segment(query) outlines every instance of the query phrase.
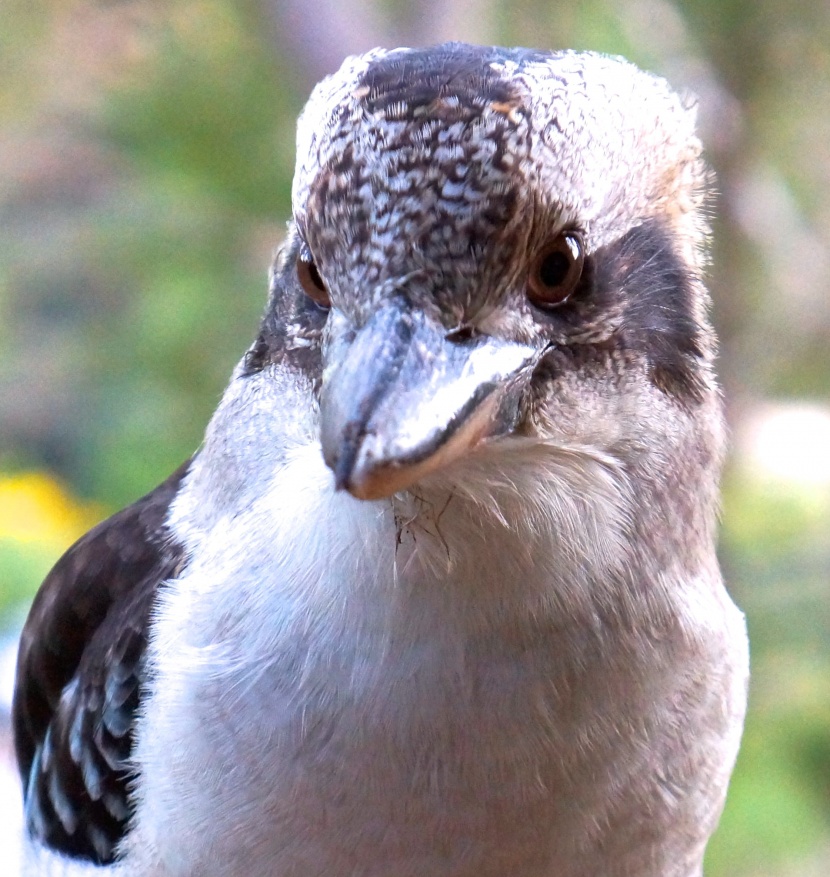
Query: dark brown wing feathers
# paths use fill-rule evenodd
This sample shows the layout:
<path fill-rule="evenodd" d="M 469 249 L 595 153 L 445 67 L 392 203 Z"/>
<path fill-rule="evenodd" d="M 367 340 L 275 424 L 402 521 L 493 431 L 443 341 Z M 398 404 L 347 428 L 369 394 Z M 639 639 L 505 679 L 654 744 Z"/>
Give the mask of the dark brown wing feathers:
<path fill-rule="evenodd" d="M 164 524 L 169 506 L 188 467 L 189 461 L 150 494 L 94 528 L 65 553 L 45 580 L 35 600 L 21 636 L 13 710 L 16 751 L 24 789 L 28 830 L 46 844 L 66 854 L 101 863 L 111 862 L 131 812 L 128 792 L 133 726 L 144 670 L 143 661 L 151 612 L 159 586 L 179 573 L 184 563 L 183 549 L 172 542 Z"/>

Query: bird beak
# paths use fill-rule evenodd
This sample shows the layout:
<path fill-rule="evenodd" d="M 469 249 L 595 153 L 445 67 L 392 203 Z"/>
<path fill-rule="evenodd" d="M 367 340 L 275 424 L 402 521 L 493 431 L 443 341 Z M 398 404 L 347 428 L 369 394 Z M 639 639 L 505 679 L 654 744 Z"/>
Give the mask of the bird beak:
<path fill-rule="evenodd" d="M 337 489 L 345 489 L 358 499 L 379 499 L 405 489 L 425 476 L 457 459 L 487 439 L 511 433 L 518 421 L 520 397 L 541 354 L 535 347 L 484 336 L 454 341 L 452 333 L 402 300 L 395 300 L 376 312 L 351 340 L 333 340 L 329 348 L 321 396 L 321 438 L 325 462 L 334 472 Z"/>

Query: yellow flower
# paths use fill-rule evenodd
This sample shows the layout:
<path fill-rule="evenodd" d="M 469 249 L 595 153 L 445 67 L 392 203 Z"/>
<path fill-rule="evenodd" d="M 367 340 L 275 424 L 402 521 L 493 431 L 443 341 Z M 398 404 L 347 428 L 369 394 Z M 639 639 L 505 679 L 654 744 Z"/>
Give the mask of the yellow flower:
<path fill-rule="evenodd" d="M 104 510 L 96 504 L 79 502 L 54 478 L 42 472 L 28 472 L 9 475 L 0 475 L 0 540 L 9 540 L 26 543 L 37 543 L 44 548 L 57 551 L 67 547 L 104 516 Z"/>

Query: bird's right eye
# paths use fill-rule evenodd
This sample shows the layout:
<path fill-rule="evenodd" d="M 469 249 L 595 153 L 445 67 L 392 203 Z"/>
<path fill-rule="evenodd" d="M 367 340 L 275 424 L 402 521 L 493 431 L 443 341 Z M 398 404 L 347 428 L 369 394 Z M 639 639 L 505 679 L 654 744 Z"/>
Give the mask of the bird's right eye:
<path fill-rule="evenodd" d="M 326 285 L 322 278 L 310 252 L 307 248 L 303 248 L 298 257 L 296 265 L 298 279 L 305 293 L 320 307 L 326 309 L 330 308 L 331 303 Z"/>

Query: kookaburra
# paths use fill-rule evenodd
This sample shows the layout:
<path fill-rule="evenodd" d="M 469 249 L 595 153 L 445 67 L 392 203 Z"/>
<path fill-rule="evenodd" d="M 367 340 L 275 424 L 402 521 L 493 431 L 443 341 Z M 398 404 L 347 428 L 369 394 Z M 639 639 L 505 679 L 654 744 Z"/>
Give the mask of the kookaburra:
<path fill-rule="evenodd" d="M 270 297 L 259 335 L 236 369 L 198 452 L 155 491 L 89 532 L 57 563 L 35 601 L 21 640 L 15 707 L 16 746 L 25 790 L 28 874 L 85 873 L 162 877 L 695 877 L 722 807 L 743 724 L 748 662 L 744 620 L 723 587 L 714 549 L 723 430 L 704 284 L 706 176 L 692 111 L 660 80 L 617 58 L 450 44 L 425 49 L 376 50 L 350 60 L 315 89 L 299 121 L 292 221 L 271 275 Z"/>

